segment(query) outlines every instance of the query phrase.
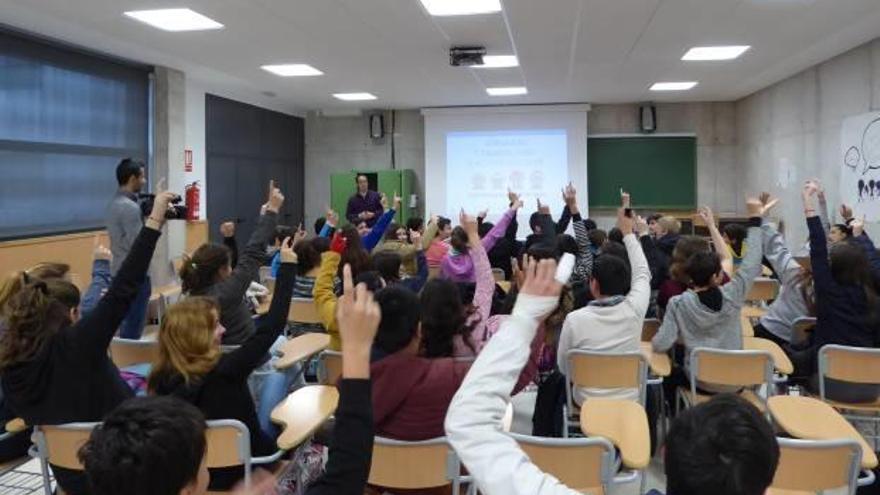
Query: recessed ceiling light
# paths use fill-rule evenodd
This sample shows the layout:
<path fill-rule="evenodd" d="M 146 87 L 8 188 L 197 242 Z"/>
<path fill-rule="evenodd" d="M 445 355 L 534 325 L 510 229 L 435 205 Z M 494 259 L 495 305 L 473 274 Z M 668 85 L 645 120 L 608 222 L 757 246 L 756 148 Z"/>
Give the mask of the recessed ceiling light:
<path fill-rule="evenodd" d="M 705 47 L 695 47 L 690 49 L 682 58 L 682 60 L 691 61 L 705 61 L 728 60 L 736 59 L 748 50 L 751 46 L 707 46 Z"/>
<path fill-rule="evenodd" d="M 499 12 L 502 10 L 500 0 L 421 0 L 422 4 L 429 13 L 434 16 L 447 16 L 468 15 L 483 14 Z"/>
<path fill-rule="evenodd" d="M 676 91 L 687 90 L 691 89 L 697 85 L 697 82 L 657 82 L 652 85 L 650 89 L 652 91 Z"/>
<path fill-rule="evenodd" d="M 474 65 L 473 68 L 503 68 L 516 67 L 519 65 L 517 57 L 514 55 L 487 55 L 483 57 L 483 65 Z"/>
<path fill-rule="evenodd" d="M 495 87 L 491 88 L 486 88 L 487 93 L 491 96 L 506 96 L 523 95 L 527 94 L 527 87 Z"/>
<path fill-rule="evenodd" d="M 337 93 L 332 95 L 339 100 L 348 101 L 361 101 L 374 100 L 378 98 L 371 93 L 361 92 L 356 93 Z"/>
<path fill-rule="evenodd" d="M 280 76 L 286 77 L 297 76 L 316 76 L 323 75 L 323 72 L 307 64 L 276 64 L 274 65 L 265 65 L 261 66 L 262 69 Z"/>
<path fill-rule="evenodd" d="M 124 12 L 125 15 L 162 30 L 175 32 L 182 31 L 189 31 L 219 29 L 225 27 L 220 23 L 215 21 L 199 13 L 187 8 L 177 8 L 173 9 L 162 9 L 152 10 L 130 11 Z"/>

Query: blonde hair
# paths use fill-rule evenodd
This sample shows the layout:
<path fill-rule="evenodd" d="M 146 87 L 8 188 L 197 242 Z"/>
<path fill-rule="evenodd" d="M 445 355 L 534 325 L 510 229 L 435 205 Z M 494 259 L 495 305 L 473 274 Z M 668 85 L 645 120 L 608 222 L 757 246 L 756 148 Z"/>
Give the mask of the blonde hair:
<path fill-rule="evenodd" d="M 214 343 L 214 332 L 217 322 L 219 307 L 213 299 L 205 297 L 187 297 L 167 310 L 163 317 L 158 335 L 159 351 L 159 358 L 149 377 L 149 390 L 154 393 L 156 385 L 163 379 L 175 375 L 181 375 L 186 384 L 207 374 L 215 367 L 221 356 L 221 349 Z"/>
<path fill-rule="evenodd" d="M 679 220 L 674 217 L 670 216 L 663 216 L 657 220 L 657 222 L 662 230 L 670 234 L 676 235 L 680 233 L 681 228 L 681 224 Z"/>

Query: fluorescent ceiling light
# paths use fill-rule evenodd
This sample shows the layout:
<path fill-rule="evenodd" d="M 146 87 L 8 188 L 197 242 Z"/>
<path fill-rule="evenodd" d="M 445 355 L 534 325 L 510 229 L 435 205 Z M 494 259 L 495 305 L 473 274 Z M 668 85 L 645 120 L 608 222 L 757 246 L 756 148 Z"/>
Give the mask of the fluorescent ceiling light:
<path fill-rule="evenodd" d="M 514 55 L 487 55 L 483 57 L 483 65 L 474 65 L 473 68 L 503 68 L 516 67 L 519 65 L 517 57 Z"/>
<path fill-rule="evenodd" d="M 219 29 L 225 26 L 199 13 L 187 8 L 176 8 L 174 9 L 162 9 L 152 10 L 130 11 L 124 12 L 125 15 L 162 30 L 175 32 L 182 31 L 189 31 Z"/>
<path fill-rule="evenodd" d="M 728 60 L 736 59 L 748 50 L 751 46 L 708 46 L 704 47 L 692 47 L 682 58 L 682 60 L 691 61 L 705 61 Z"/>
<path fill-rule="evenodd" d="M 504 96 L 523 95 L 527 94 L 527 87 L 496 87 L 492 88 L 486 88 L 487 93 L 491 96 Z"/>
<path fill-rule="evenodd" d="M 265 65 L 261 66 L 262 69 L 280 76 L 286 77 L 297 76 L 316 76 L 323 75 L 323 72 L 307 64 L 277 64 L 275 65 Z"/>
<path fill-rule="evenodd" d="M 360 92 L 358 93 L 337 93 L 332 95 L 339 100 L 348 101 L 361 101 L 374 100 L 378 98 L 370 93 Z"/>
<path fill-rule="evenodd" d="M 483 14 L 499 12 L 502 10 L 500 0 L 421 0 L 422 4 L 429 13 L 434 16 L 447 16 L 468 15 Z"/>
<path fill-rule="evenodd" d="M 657 82 L 652 85 L 650 89 L 652 91 L 675 91 L 688 90 L 693 88 L 693 87 L 697 86 L 698 82 Z"/>

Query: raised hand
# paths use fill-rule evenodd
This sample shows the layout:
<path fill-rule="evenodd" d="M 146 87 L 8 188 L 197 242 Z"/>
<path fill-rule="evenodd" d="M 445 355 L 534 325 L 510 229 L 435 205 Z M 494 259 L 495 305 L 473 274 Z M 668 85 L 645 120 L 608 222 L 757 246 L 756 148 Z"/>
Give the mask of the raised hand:
<path fill-rule="evenodd" d="M 369 359 L 371 348 L 381 320 L 381 310 L 379 305 L 374 301 L 372 293 L 368 291 L 366 285 L 362 283 L 355 286 L 352 279 L 351 268 L 347 263 L 343 268 L 343 294 L 337 302 L 337 318 L 342 345 L 343 359 L 343 378 L 369 378 Z"/>
<path fill-rule="evenodd" d="M 303 227 L 302 223 L 300 223 L 294 235 L 293 240 L 293 246 L 295 246 L 307 238 L 307 231 Z"/>
<path fill-rule="evenodd" d="M 640 215 L 635 217 L 634 228 L 638 236 L 641 237 L 648 234 L 649 228 L 646 220 Z"/>
<path fill-rule="evenodd" d="M 531 259 L 526 260 L 525 274 L 525 278 L 520 290 L 521 294 L 543 297 L 558 297 L 562 291 L 563 285 L 555 279 L 557 264 L 555 260 L 551 259 L 546 259 L 538 261 Z"/>
<path fill-rule="evenodd" d="M 280 189 L 273 187 L 268 201 L 266 207 L 266 211 L 271 212 L 278 213 L 285 199 L 284 195 L 281 193 Z M 269 182 L 274 186 L 274 180 Z"/>
<path fill-rule="evenodd" d="M 779 198 L 770 197 L 769 193 L 762 193 L 760 201 L 762 204 L 761 216 L 766 217 L 769 213 L 779 202 Z"/>
<path fill-rule="evenodd" d="M 625 207 L 618 208 L 616 225 L 618 229 L 620 229 L 624 236 L 633 233 L 634 227 L 634 221 L 632 216 L 627 216 Z"/>
<path fill-rule="evenodd" d="M 631 198 L 629 193 L 624 191 L 621 187 L 620 192 L 621 200 L 621 204 L 623 208 L 631 208 Z"/>
<path fill-rule="evenodd" d="M 294 243 L 290 237 L 286 237 L 281 244 L 279 248 L 280 257 L 281 263 L 297 263 L 298 259 L 296 254 L 293 250 Z"/>
<path fill-rule="evenodd" d="M 108 260 L 108 261 L 112 259 L 112 254 L 110 250 L 102 244 L 101 239 L 99 235 L 95 235 L 93 242 L 93 259 L 96 260 Z"/>
<path fill-rule="evenodd" d="M 380 197 L 380 203 L 383 208 L 383 209 L 387 210 L 389 208 L 389 204 L 387 196 L 383 193 L 382 193 Z M 370 212 L 364 212 L 365 214 L 368 213 L 372 213 Z"/>
<path fill-rule="evenodd" d="M 763 213 L 764 207 L 759 198 L 751 197 L 746 200 L 747 213 L 749 217 L 761 217 Z"/>
<path fill-rule="evenodd" d="M 698 213 L 700 217 L 707 226 L 714 226 L 715 224 L 713 211 L 707 206 L 703 206 L 698 209 Z"/>
<path fill-rule="evenodd" d="M 479 219 L 484 219 L 487 217 L 488 213 L 488 208 L 487 208 L 478 212 L 477 217 Z"/>
<path fill-rule="evenodd" d="M 417 230 L 409 229 L 409 237 L 411 244 L 415 247 L 420 250 L 422 247 L 422 237 L 421 233 Z"/>
<path fill-rule="evenodd" d="M 338 213 L 333 210 L 329 208 L 325 214 L 325 219 L 327 224 L 334 228 L 338 225 L 339 217 Z"/>
<path fill-rule="evenodd" d="M 538 212 L 542 214 L 549 215 L 551 214 L 549 205 L 543 204 L 540 199 L 541 198 L 537 198 L 537 206 Z"/>
<path fill-rule="evenodd" d="M 148 222 L 154 223 L 151 227 L 159 228 L 164 224 L 166 220 L 165 216 L 171 202 L 173 200 L 179 196 L 169 191 L 165 191 L 157 194 L 154 199 L 152 210 L 148 218 Z"/>
<path fill-rule="evenodd" d="M 839 209 L 841 217 L 846 221 L 847 221 L 853 218 L 854 216 L 852 208 L 845 204 L 841 204 Z"/>
<path fill-rule="evenodd" d="M 478 223 L 476 218 L 468 214 L 462 209 L 460 213 L 459 220 L 460 225 L 464 229 L 468 236 L 470 242 L 479 242 L 478 227 Z"/>
<path fill-rule="evenodd" d="M 402 199 L 400 195 L 398 195 L 397 191 L 395 191 L 393 197 L 393 208 L 398 211 L 400 210 L 400 207 Z"/>
<path fill-rule="evenodd" d="M 853 236 L 857 237 L 861 236 L 864 232 L 865 220 L 865 215 L 863 215 L 862 218 L 855 218 L 851 221 L 850 226 L 852 228 Z"/>

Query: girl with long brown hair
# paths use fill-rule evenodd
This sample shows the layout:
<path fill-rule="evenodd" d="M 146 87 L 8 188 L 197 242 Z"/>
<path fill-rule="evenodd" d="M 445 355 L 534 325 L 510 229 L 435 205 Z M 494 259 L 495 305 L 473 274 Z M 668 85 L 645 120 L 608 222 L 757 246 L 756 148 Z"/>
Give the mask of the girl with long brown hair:
<path fill-rule="evenodd" d="M 251 455 L 258 456 L 270 455 L 276 451 L 275 442 L 261 427 L 256 408 L 247 384 L 248 376 L 263 363 L 270 348 L 285 328 L 294 284 L 297 259 L 288 238 L 283 243 L 280 252 L 281 264 L 269 313 L 259 321 L 256 331 L 236 349 L 224 354 L 221 350 L 221 342 L 225 329 L 221 322 L 219 303 L 207 297 L 189 297 L 169 309 L 164 316 L 159 333 L 160 358 L 150 374 L 148 387 L 151 393 L 159 395 L 172 395 L 188 401 L 201 409 L 207 419 L 235 419 L 244 423 L 250 431 Z M 242 468 L 236 467 L 212 471 L 211 490 L 227 489 L 242 477 Z"/>

